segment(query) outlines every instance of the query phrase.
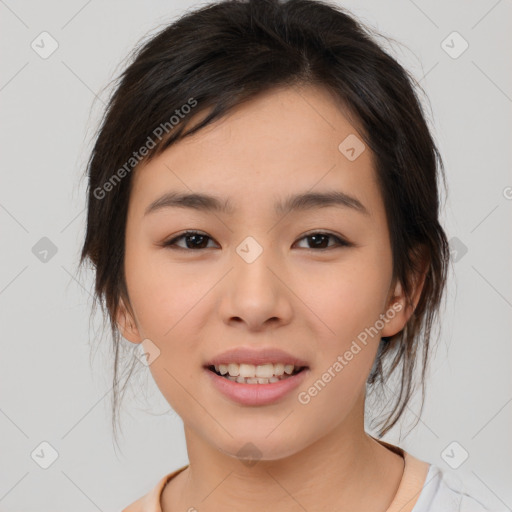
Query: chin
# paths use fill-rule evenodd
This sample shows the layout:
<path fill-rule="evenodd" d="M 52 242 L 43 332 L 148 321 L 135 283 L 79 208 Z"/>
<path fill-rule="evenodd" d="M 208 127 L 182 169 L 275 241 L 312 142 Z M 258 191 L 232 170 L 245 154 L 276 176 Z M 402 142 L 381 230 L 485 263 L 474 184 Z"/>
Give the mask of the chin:
<path fill-rule="evenodd" d="M 249 436 L 246 432 L 237 436 L 235 432 L 232 432 L 233 438 L 226 442 L 216 444 L 217 449 L 226 455 L 240 460 L 241 463 L 248 467 L 253 467 L 259 461 L 274 461 L 281 460 L 296 454 L 309 445 L 305 440 L 298 440 L 288 432 L 284 430 L 278 435 L 276 431 L 270 434 L 272 429 L 259 432 L 254 430 Z"/>

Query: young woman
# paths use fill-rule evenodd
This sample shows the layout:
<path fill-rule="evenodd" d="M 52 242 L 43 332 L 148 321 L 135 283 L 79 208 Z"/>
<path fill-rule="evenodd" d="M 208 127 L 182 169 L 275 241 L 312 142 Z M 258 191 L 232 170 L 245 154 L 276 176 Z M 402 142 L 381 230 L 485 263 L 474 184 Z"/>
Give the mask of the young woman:
<path fill-rule="evenodd" d="M 446 236 L 439 222 L 438 180 L 442 175 L 442 161 L 429 131 L 411 76 L 376 43 L 368 31 L 344 10 L 317 0 L 220 1 L 187 14 L 139 48 L 111 98 L 89 162 L 88 221 L 81 262 L 91 259 L 96 273 L 96 295 L 110 318 L 115 346 L 115 387 L 121 344 L 142 345 L 145 360 L 161 392 L 183 421 L 190 464 L 163 476 L 149 493 L 125 508 L 124 512 L 255 510 L 381 512 L 487 510 L 478 502 L 447 483 L 442 470 L 366 433 L 364 420 L 367 391 L 390 386 L 394 393 L 387 417 L 380 419 L 379 439 L 397 423 L 418 383 L 423 384 L 432 342 L 431 331 L 443 298 L 449 254 Z"/>

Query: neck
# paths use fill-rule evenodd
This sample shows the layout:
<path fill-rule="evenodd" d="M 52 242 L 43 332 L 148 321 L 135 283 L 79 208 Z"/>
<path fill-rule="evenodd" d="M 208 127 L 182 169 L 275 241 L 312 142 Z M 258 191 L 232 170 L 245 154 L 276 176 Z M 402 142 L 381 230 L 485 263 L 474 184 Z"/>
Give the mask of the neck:
<path fill-rule="evenodd" d="M 167 486 L 162 497 L 162 512 L 176 510 L 197 510 L 207 511 L 235 509 L 241 512 L 267 509 L 271 506 L 285 512 L 300 510 L 330 510 L 349 511 L 386 510 L 395 495 L 403 473 L 403 459 L 366 434 L 364 425 L 349 418 L 325 436 L 295 454 L 276 460 L 260 460 L 250 465 L 219 451 L 189 428 L 185 430 L 190 466 L 177 477 L 176 486 Z M 354 418 L 364 418 L 360 413 Z"/>

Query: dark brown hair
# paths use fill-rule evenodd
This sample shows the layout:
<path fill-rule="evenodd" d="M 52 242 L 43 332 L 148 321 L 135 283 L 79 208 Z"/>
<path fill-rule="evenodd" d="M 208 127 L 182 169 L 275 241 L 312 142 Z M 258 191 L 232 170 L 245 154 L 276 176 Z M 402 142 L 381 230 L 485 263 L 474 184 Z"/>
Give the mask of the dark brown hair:
<path fill-rule="evenodd" d="M 388 405 L 392 411 L 380 420 L 379 438 L 385 434 L 400 418 L 416 388 L 415 370 L 421 363 L 422 407 L 427 363 L 432 347 L 431 334 L 445 288 L 449 253 L 446 236 L 439 222 L 438 178 L 444 175 L 443 163 L 430 132 L 416 89 L 421 89 L 417 81 L 376 42 L 376 35 L 339 6 L 316 0 L 229 0 L 213 3 L 184 15 L 135 49 L 130 64 L 119 77 L 103 117 L 88 164 L 88 201 L 87 228 L 79 266 L 89 257 L 95 271 L 95 298 L 110 321 L 114 349 L 113 424 L 115 430 L 119 391 L 118 382 L 121 348 L 124 344 L 115 323 L 121 297 L 131 311 L 123 270 L 126 219 L 133 171 L 139 160 L 133 160 L 133 153 L 146 146 L 147 151 L 139 161 L 148 161 L 179 140 L 227 114 L 233 108 L 263 92 L 282 86 L 319 85 L 331 92 L 358 127 L 359 134 L 373 153 L 377 176 L 386 211 L 393 257 L 393 273 L 411 303 L 414 278 L 426 267 L 424 287 L 414 312 L 403 330 L 394 336 L 382 339 L 367 385 L 371 391 L 379 383 L 384 390 L 391 375 L 398 375 L 399 385 Z M 195 103 L 194 113 L 208 113 L 202 121 L 185 133 L 189 118 L 183 106 Z M 122 393 L 137 361 L 134 357 Z"/>

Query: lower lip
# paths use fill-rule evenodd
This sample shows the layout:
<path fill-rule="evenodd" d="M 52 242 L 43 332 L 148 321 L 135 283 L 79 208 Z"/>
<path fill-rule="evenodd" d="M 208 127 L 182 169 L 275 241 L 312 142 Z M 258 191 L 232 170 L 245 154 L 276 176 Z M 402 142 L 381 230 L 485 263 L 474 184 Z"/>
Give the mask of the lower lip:
<path fill-rule="evenodd" d="M 276 402 L 284 397 L 303 382 L 309 369 L 307 368 L 296 374 L 274 383 L 262 384 L 249 384 L 239 383 L 220 376 L 206 368 L 205 370 L 210 377 L 216 389 L 233 401 L 243 405 L 256 406 L 270 404 Z"/>

